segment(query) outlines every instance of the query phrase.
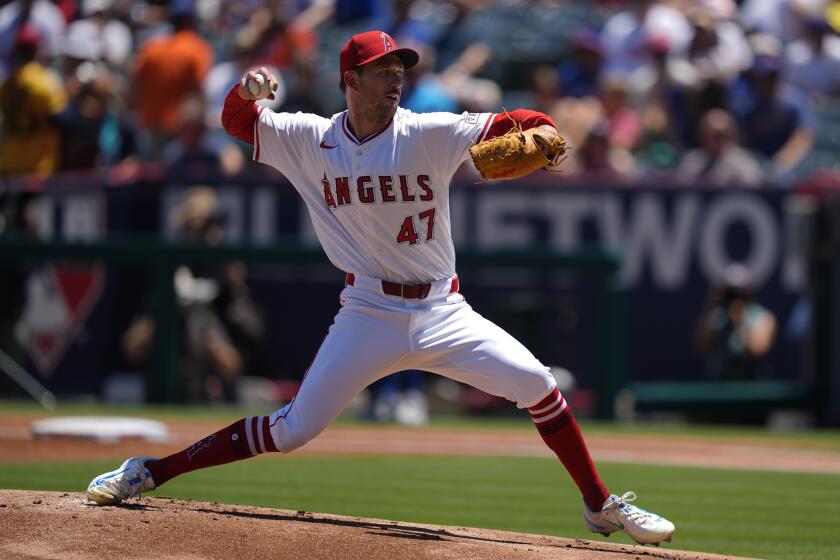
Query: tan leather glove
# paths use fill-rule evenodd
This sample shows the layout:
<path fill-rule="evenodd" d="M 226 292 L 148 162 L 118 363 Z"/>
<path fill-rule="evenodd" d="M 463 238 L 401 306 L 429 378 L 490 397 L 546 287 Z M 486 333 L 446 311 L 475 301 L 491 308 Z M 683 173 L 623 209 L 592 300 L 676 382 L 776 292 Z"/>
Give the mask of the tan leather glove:
<path fill-rule="evenodd" d="M 480 142 L 470 148 L 470 153 L 476 168 L 484 179 L 516 179 L 548 166 L 555 166 L 562 162 L 566 149 L 564 138 L 549 126 L 541 126 L 525 130 L 516 128 L 503 135 Z"/>

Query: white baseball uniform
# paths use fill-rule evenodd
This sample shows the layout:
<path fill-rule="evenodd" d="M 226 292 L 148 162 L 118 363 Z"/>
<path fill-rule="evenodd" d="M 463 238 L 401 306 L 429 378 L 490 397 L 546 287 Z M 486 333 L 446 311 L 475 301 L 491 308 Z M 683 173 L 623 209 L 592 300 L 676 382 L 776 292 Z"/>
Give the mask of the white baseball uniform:
<path fill-rule="evenodd" d="M 310 114 L 276 113 L 262 109 L 254 127 L 254 160 L 273 166 L 286 176 L 305 201 L 319 240 L 333 265 L 348 273 L 348 284 L 341 294 L 342 306 L 292 402 L 270 416 L 272 437 L 278 450 L 291 451 L 318 435 L 360 391 L 376 380 L 396 371 L 418 369 L 433 372 L 509 399 L 522 408 L 536 405 L 557 386 L 549 371 L 524 346 L 499 327 L 475 313 L 458 292 L 449 211 L 449 184 L 456 170 L 469 156 L 468 148 L 485 134 L 494 114 L 415 113 L 399 107 L 387 129 L 359 141 L 349 129 L 346 110 L 329 119 Z M 402 284 L 429 284 L 425 299 L 409 299 L 386 293 L 382 280 Z"/>
<path fill-rule="evenodd" d="M 116 470 L 93 479 L 86 495 L 98 504 L 113 504 L 152 489 L 181 474 L 274 451 L 290 452 L 318 435 L 365 386 L 393 372 L 412 368 L 434 372 L 504 397 L 527 409 L 542 438 L 563 464 L 584 496 L 584 521 L 589 530 L 606 535 L 622 528 L 638 543 L 657 543 L 670 539 L 675 529 L 671 522 L 627 504 L 636 494 L 610 495 L 597 473 L 575 420 L 548 369 L 509 334 L 474 312 L 458 292 L 448 201 L 448 185 L 457 168 L 467 159 L 469 147 L 486 135 L 496 135 L 511 126 L 505 118 L 525 128 L 553 122 L 546 115 L 526 110 L 512 111 L 501 120 L 492 114 L 416 114 L 400 108 L 385 129 L 359 140 L 349 128 L 347 111 L 328 119 L 308 114 L 279 114 L 259 108 L 239 95 L 239 84 L 229 92 L 222 115 L 223 126 L 229 134 L 254 145 L 254 159 L 280 169 L 304 199 L 320 241 L 332 263 L 348 274 L 339 312 L 292 402 L 269 416 L 243 418 L 187 448 L 161 459 L 133 457 Z M 349 71 L 393 54 L 409 69 L 419 61 L 416 51 L 398 48 L 388 33 L 374 30 L 354 35 L 342 48 L 339 58 L 342 85 Z M 373 83 L 390 84 L 392 94 L 400 78 L 393 57 L 383 65 Z"/>

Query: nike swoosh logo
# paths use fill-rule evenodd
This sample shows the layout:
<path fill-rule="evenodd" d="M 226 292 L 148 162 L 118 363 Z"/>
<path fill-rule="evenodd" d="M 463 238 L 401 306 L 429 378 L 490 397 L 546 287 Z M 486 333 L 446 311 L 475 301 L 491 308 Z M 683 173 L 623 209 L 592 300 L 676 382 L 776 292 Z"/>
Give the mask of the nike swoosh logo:
<path fill-rule="evenodd" d="M 325 141 L 322 141 L 319 146 L 320 148 L 325 149 L 332 149 L 336 148 L 336 145 L 331 146 L 326 144 Z"/>

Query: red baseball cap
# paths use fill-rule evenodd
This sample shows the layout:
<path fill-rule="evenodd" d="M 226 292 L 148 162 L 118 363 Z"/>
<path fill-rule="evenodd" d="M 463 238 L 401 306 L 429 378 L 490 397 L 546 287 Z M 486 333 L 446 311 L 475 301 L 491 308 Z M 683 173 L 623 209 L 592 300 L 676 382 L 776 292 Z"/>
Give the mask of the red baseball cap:
<path fill-rule="evenodd" d="M 385 32 L 378 30 L 374 30 L 355 35 L 341 48 L 340 59 L 340 84 L 342 83 L 345 72 L 353 69 L 392 53 L 398 55 L 406 69 L 413 67 L 419 60 L 419 56 L 416 51 L 406 48 L 398 48 L 395 40 Z"/>

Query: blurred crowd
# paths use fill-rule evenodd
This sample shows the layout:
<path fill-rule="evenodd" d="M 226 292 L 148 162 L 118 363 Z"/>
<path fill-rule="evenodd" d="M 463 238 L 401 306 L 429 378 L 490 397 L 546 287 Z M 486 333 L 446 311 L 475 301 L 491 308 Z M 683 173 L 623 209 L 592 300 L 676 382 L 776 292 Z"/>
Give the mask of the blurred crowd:
<path fill-rule="evenodd" d="M 200 168 L 203 176 L 235 176 L 245 169 L 252 149 L 224 133 L 220 119 L 224 97 L 247 69 L 265 65 L 279 80 L 275 100 L 259 102 L 275 111 L 306 111 L 328 116 L 345 108 L 339 85 L 338 52 L 353 33 L 380 28 L 421 54 L 420 63 L 407 73 L 401 105 L 414 111 L 495 112 L 523 107 L 544 111 L 554 119 L 573 151 L 559 174 L 541 175 L 554 183 L 667 184 L 740 186 L 793 185 L 821 168 L 840 168 L 840 0 L 269 0 L 0 0 L 0 232 L 34 233 L 29 197 L 5 196 L 4 177 L 106 170 L 112 177 L 130 179 L 147 164 Z M 237 379 L 250 373 L 267 327 L 247 288 L 247 269 L 239 262 L 215 269 L 180 267 L 175 277 L 186 399 L 236 401 Z M 759 377 L 776 334 L 776 318 L 758 303 L 751 285 L 738 278 L 713 288 L 696 327 L 695 346 L 708 357 L 708 373 L 712 378 Z M 418 424 L 428 418 L 421 373 L 411 372 L 376 385 L 366 417 Z M 173 219 L 182 238 L 212 245 L 218 243 L 223 220 L 212 189 L 201 187 L 189 191 Z M 14 331 L 22 312 L 24 266 L 4 263 L 0 307 L 0 348 L 18 361 L 24 359 Z M 122 333 L 121 348 L 127 367 L 147 368 L 156 325 L 145 304 Z"/>
<path fill-rule="evenodd" d="M 420 66 L 408 73 L 403 105 L 415 111 L 494 111 L 522 106 L 542 110 L 553 117 L 575 151 L 563 178 L 583 173 L 605 180 L 638 182 L 661 172 L 685 182 L 757 185 L 770 181 L 785 184 L 818 166 L 831 165 L 838 146 L 820 143 L 821 114 L 840 114 L 831 98 L 840 94 L 840 3 L 827 0 L 644 0 L 579 2 L 523 0 L 240 0 L 17 0 L 0 2 L 0 174 L 50 173 L 104 167 L 129 170 L 140 162 L 217 165 L 224 174 L 238 174 L 249 157 L 247 150 L 221 132 L 219 117 L 224 97 L 246 68 L 264 65 L 280 77 L 281 87 L 271 109 L 331 114 L 344 108 L 338 86 L 338 48 L 354 32 L 379 27 L 422 54 Z"/>

